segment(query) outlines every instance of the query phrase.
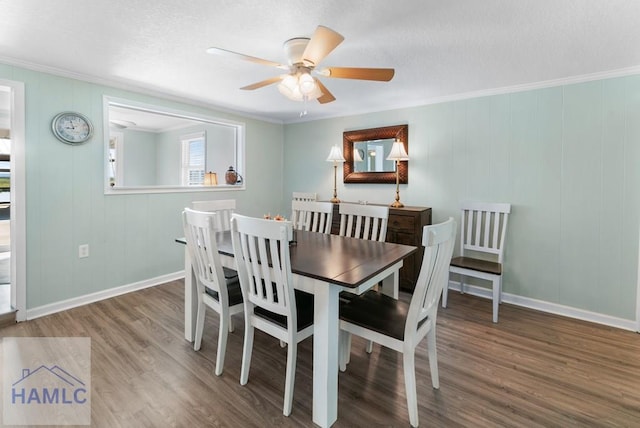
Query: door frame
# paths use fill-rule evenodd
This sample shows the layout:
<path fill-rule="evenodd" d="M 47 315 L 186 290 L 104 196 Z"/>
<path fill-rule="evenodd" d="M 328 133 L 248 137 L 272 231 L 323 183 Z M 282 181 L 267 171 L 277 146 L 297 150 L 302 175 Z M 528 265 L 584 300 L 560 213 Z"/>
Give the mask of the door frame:
<path fill-rule="evenodd" d="M 636 301 L 636 322 L 635 331 L 640 333 L 640 230 L 639 233 L 638 257 L 637 272 L 637 280 Z"/>
<path fill-rule="evenodd" d="M 26 206 L 25 139 L 25 91 L 23 82 L 0 79 L 0 86 L 10 87 L 11 130 L 11 151 L 10 166 L 11 170 L 10 191 L 10 245 L 11 257 L 10 261 L 11 277 L 11 303 L 16 309 L 16 321 L 26 321 Z"/>

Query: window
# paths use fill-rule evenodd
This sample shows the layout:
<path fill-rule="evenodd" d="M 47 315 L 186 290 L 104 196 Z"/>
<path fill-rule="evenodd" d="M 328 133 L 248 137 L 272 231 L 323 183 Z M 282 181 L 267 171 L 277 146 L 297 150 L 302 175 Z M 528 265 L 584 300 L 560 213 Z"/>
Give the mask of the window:
<path fill-rule="evenodd" d="M 182 150 L 182 185 L 189 186 L 203 185 L 205 173 L 205 155 L 206 139 L 205 132 L 200 132 L 181 136 Z"/>

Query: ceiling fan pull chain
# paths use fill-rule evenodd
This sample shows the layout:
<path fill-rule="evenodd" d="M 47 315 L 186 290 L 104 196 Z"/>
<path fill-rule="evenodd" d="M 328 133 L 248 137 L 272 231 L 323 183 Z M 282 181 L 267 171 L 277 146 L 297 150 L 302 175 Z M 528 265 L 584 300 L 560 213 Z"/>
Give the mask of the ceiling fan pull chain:
<path fill-rule="evenodd" d="M 301 111 L 299 117 L 301 118 L 307 115 L 307 108 L 308 95 L 303 95 L 303 111 Z"/>

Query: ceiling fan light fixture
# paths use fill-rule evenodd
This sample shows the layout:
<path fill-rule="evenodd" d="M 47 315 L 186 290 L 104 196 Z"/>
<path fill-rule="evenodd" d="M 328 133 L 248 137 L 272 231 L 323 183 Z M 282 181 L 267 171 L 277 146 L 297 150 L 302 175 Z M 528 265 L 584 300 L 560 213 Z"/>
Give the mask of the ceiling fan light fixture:
<path fill-rule="evenodd" d="M 287 75 L 281 82 L 278 86 L 278 89 L 281 94 L 290 99 L 296 101 L 302 101 L 302 95 L 298 87 L 298 80 L 296 76 L 292 75 Z"/>
<path fill-rule="evenodd" d="M 312 99 L 313 100 L 317 99 L 323 95 L 323 93 L 317 84 L 315 84 L 314 87 L 313 91 L 307 95 L 308 99 Z"/>
<path fill-rule="evenodd" d="M 278 86 L 279 92 L 286 97 L 294 101 L 314 100 L 322 96 L 322 92 L 319 88 L 314 78 L 309 73 L 303 73 L 298 75 L 289 75 L 284 78 Z"/>
<path fill-rule="evenodd" d="M 325 104 L 335 101 L 336 97 L 324 85 L 322 79 L 310 76 L 312 72 L 320 76 L 333 78 L 387 82 L 393 78 L 395 71 L 391 68 L 330 67 L 317 70 L 318 65 L 339 45 L 344 41 L 344 36 L 327 27 L 319 25 L 311 37 L 297 37 L 285 41 L 284 48 L 287 59 L 287 65 L 215 47 L 208 48 L 207 53 L 225 56 L 281 69 L 288 70 L 288 74 L 273 77 L 239 88 L 243 90 L 254 90 L 277 83 L 279 92 L 290 100 L 299 101 L 317 100 L 321 104 Z M 307 114 L 305 109 L 302 114 Z"/>
<path fill-rule="evenodd" d="M 317 86 L 314 79 L 309 73 L 304 73 L 299 76 L 298 83 L 301 93 L 308 96 L 312 93 Z"/>
<path fill-rule="evenodd" d="M 308 44 L 310 39 L 306 37 L 298 37 L 287 40 L 283 45 L 288 62 L 290 66 L 299 63 L 303 63 L 303 55 Z"/>

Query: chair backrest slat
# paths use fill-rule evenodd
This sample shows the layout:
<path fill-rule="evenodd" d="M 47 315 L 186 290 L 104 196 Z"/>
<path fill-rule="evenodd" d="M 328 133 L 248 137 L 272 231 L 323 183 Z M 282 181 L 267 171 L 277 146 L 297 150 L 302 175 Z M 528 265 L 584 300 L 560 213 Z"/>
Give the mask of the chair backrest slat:
<path fill-rule="evenodd" d="M 292 200 L 296 201 L 316 201 L 317 199 L 317 195 L 316 193 L 308 192 L 293 192 L 292 195 Z"/>
<path fill-rule="evenodd" d="M 227 296 L 227 289 L 214 232 L 218 231 L 214 226 L 217 213 L 202 212 L 185 208 L 182 214 L 184 232 L 188 250 L 192 263 L 191 263 L 198 283 L 221 294 L 221 301 L 225 300 Z"/>
<path fill-rule="evenodd" d="M 497 255 L 498 262 L 502 262 L 504 251 L 504 244 L 508 219 L 511 209 L 511 205 L 504 203 L 488 203 L 466 202 L 461 204 L 462 213 L 461 218 L 461 235 L 460 240 L 462 255 L 464 255 L 467 250 Z"/>
<path fill-rule="evenodd" d="M 292 222 L 277 221 L 254 218 L 234 214 L 231 221 L 232 231 L 232 240 L 240 283 L 246 301 L 275 313 L 288 317 L 290 321 L 289 325 L 295 326 L 296 313 L 293 287 L 289 251 L 289 238 L 291 234 Z"/>
<path fill-rule="evenodd" d="M 439 300 L 448 279 L 448 270 L 455 243 L 456 223 L 452 217 L 446 221 L 436 225 L 424 226 L 422 244 L 425 248 L 419 275 L 413 293 L 405 327 L 405 340 L 417 331 L 420 322 L 426 318 L 431 318 L 431 322 L 435 323 L 437 314 Z"/>
<path fill-rule="evenodd" d="M 292 203 L 292 221 L 294 229 L 324 233 L 330 233 L 333 213 L 333 205 L 329 202 L 301 201 L 294 200 Z"/>
<path fill-rule="evenodd" d="M 344 236 L 383 242 L 386 240 L 386 236 L 389 210 L 387 206 L 362 205 L 356 204 L 347 204 L 341 203 L 339 207 L 340 219 L 340 235 Z"/>
<path fill-rule="evenodd" d="M 192 201 L 192 208 L 198 211 L 215 212 L 219 215 L 215 219 L 215 225 L 216 230 L 221 230 L 223 231 L 230 230 L 230 223 L 231 217 L 235 211 L 236 207 L 236 201 L 232 199 L 227 200 L 196 201 Z"/>

